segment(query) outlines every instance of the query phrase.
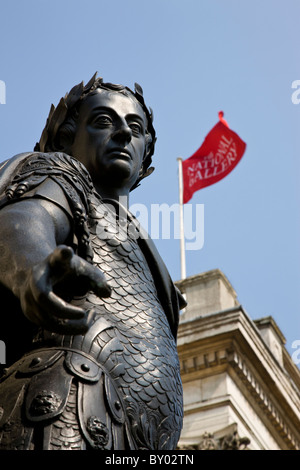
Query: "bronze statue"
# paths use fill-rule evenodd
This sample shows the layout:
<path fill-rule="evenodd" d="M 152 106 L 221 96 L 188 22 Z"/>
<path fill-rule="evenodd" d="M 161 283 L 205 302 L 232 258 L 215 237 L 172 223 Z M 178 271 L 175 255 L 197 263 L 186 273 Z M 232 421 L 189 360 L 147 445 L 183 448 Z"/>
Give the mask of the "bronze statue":
<path fill-rule="evenodd" d="M 40 140 L 33 152 L 17 155 L 3 164 L 0 170 L 0 243 L 1 338 L 6 344 L 8 364 L 0 380 L 0 449 L 30 450 L 155 449 L 167 450 L 176 448 L 182 425 L 182 390 L 176 344 L 179 310 L 184 304 L 152 242 L 126 206 L 129 192 L 154 170 L 150 167 L 156 139 L 151 110 L 145 106 L 142 88 L 136 84 L 135 92 L 124 86 L 106 83 L 95 74 L 86 86 L 82 83 L 76 86 L 51 110 Z"/>

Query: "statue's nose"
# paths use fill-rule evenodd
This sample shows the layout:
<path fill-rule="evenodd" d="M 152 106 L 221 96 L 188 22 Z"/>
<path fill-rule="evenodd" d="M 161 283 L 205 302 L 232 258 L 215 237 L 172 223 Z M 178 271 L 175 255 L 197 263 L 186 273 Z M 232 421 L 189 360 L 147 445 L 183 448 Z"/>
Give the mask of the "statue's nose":
<path fill-rule="evenodd" d="M 132 137 L 132 132 L 130 128 L 127 124 L 122 124 L 122 125 L 118 127 L 118 128 L 114 133 L 114 137 L 113 135 L 114 140 L 115 140 L 122 143 L 126 143 L 126 144 L 130 142 Z"/>

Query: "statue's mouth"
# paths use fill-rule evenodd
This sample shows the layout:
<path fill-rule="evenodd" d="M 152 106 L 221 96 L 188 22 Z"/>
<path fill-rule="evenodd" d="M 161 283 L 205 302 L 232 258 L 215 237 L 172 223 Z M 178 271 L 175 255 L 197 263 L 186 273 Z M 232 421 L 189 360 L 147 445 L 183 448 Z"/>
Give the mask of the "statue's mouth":
<path fill-rule="evenodd" d="M 116 156 L 119 158 L 122 158 L 127 160 L 131 160 L 132 158 L 130 153 L 127 149 L 123 148 L 113 148 L 113 149 L 109 151 L 109 155 Z"/>

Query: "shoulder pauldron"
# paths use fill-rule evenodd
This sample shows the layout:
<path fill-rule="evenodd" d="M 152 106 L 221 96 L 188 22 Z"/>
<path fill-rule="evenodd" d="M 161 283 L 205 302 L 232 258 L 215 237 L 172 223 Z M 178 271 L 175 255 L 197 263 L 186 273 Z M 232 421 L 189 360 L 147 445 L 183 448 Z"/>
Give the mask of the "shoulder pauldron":
<path fill-rule="evenodd" d="M 44 153 L 34 152 L 25 157 L 19 164 L 15 170 L 5 191 L 0 198 L 0 208 L 21 198 L 36 196 L 41 196 L 37 190 L 48 178 L 54 181 L 59 185 L 66 197 L 69 205 L 74 225 L 74 233 L 78 241 L 78 254 L 88 260 L 92 261 L 92 252 L 89 241 L 89 232 L 87 224 L 87 220 L 90 208 L 90 198 L 94 190 L 93 184 L 89 174 L 85 167 L 77 160 L 66 154 L 57 152 L 53 153 Z M 55 195 L 49 199 L 55 202 Z"/>

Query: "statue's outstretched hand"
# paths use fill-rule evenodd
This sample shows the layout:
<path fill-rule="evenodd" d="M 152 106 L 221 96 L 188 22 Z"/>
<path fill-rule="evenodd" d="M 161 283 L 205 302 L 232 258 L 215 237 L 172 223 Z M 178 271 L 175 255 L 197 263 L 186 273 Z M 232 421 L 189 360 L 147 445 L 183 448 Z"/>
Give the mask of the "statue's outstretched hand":
<path fill-rule="evenodd" d="M 87 312 L 81 308 L 71 304 L 64 299 L 66 292 L 72 295 L 82 295 L 91 289 L 98 297 L 109 297 L 111 293 L 111 289 L 107 283 L 105 276 L 99 269 L 80 257 L 76 255 L 70 247 L 64 245 L 60 245 L 42 262 L 34 266 L 30 271 L 21 293 L 20 299 L 22 308 L 25 315 L 32 322 L 54 332 L 64 334 L 78 334 L 85 333 L 88 329 L 91 319 Z"/>

